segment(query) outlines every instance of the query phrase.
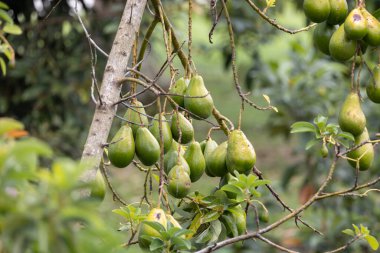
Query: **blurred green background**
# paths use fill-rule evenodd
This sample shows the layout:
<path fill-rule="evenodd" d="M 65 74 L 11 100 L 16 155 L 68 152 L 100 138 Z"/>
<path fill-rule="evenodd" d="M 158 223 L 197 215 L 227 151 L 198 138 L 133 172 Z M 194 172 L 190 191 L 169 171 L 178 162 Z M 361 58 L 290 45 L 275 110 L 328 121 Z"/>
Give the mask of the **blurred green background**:
<path fill-rule="evenodd" d="M 265 104 L 262 94 L 267 94 L 280 112 L 258 111 L 246 105 L 243 117 L 242 128 L 254 145 L 258 158 L 257 165 L 285 201 L 292 207 L 296 207 L 311 194 L 324 178 L 327 171 L 328 162 L 319 157 L 319 146 L 305 152 L 304 146 L 310 135 L 290 135 L 290 125 L 297 121 L 311 121 L 319 114 L 329 117 L 330 122 L 337 123 L 337 113 L 349 87 L 349 66 L 335 62 L 315 49 L 312 40 L 312 31 L 289 35 L 278 31 L 264 21 L 243 1 L 228 1 L 237 43 L 237 63 L 241 85 L 252 94 L 252 99 L 259 104 Z M 23 30 L 23 35 L 9 38 L 16 51 L 16 64 L 0 82 L 0 115 L 14 118 L 23 122 L 30 133 L 48 143 L 53 149 L 57 157 L 66 156 L 76 159 L 80 158 L 94 110 L 90 96 L 91 76 L 91 60 L 87 40 L 73 12 L 73 1 L 62 0 L 56 7 L 56 1 L 11 1 L 7 1 L 13 12 L 13 17 Z M 345 243 L 348 238 L 340 232 L 354 224 L 364 223 L 376 235 L 380 234 L 378 199 L 374 193 L 367 198 L 337 198 L 316 203 L 303 214 L 304 219 L 324 233 L 324 238 L 303 227 L 297 228 L 293 222 L 288 222 L 277 231 L 268 234 L 271 239 L 287 247 L 304 252 L 321 252 Z M 193 47 L 192 54 L 195 66 L 212 94 L 216 107 L 237 125 L 240 101 L 233 85 L 230 63 L 231 56 L 226 21 L 222 18 L 216 28 L 211 45 L 208 36 L 212 23 L 208 1 L 195 1 L 193 23 Z M 93 39 L 108 53 L 125 1 L 111 0 L 90 1 L 79 1 L 82 16 Z M 130 202 L 138 202 L 143 193 L 144 174 L 131 166 L 123 170 L 111 168 L 109 174 L 119 194 Z M 269 9 L 267 14 L 281 24 L 292 29 L 300 28 L 308 24 L 301 8 L 302 1 L 277 1 L 276 7 Z M 150 41 L 151 49 L 141 69 L 149 76 L 154 76 L 166 58 L 160 24 Z M 187 40 L 187 2 L 168 0 L 164 4 L 180 42 Z M 109 227 L 122 238 L 120 244 L 128 240 L 128 233 L 116 232 L 122 219 L 110 213 L 111 209 L 120 207 L 109 193 L 100 208 Z M 332 186 L 327 190 L 335 190 L 353 185 L 354 171 L 346 162 L 340 161 Z M 368 127 L 372 136 L 380 130 L 378 105 L 371 104 L 363 91 L 363 107 L 368 119 Z M 261 242 L 252 240 L 219 252 L 275 252 Z M 263 200 L 270 210 L 270 222 L 286 214 L 269 194 L 264 191 Z M 192 189 L 208 193 L 218 185 L 218 180 L 206 177 L 193 185 Z M 210 125 L 195 120 L 196 140 L 205 140 Z M 362 174 L 359 179 L 363 182 L 378 175 L 379 158 L 371 170 Z M 99 53 L 96 68 L 98 79 L 100 83 L 106 59 Z M 372 68 L 377 60 L 376 51 L 368 49 L 365 58 Z M 140 37 L 144 35 L 152 17 L 147 11 L 142 22 Z M 346 252 L 370 252 L 366 245 L 358 243 Z M 167 72 L 158 82 L 165 87 L 169 86 L 170 79 Z M 364 67 L 361 77 L 363 88 L 369 79 L 369 73 Z M 380 7 L 380 1 L 367 2 L 368 9 L 375 10 Z M 216 132 L 212 135 L 219 143 L 226 140 L 222 133 Z M 144 93 L 139 99 L 147 104 L 155 99 Z M 174 63 L 179 70 L 178 78 L 185 74 L 177 59 Z M 122 122 L 115 118 L 111 137 Z M 154 107 L 146 109 L 151 116 L 156 112 Z M 138 252 L 138 246 L 132 246 L 128 252 Z M 125 108 L 119 107 L 118 115 L 124 115 Z M 254 217 L 249 217 L 250 224 L 253 229 Z M 260 5 L 265 1 L 255 0 Z"/>

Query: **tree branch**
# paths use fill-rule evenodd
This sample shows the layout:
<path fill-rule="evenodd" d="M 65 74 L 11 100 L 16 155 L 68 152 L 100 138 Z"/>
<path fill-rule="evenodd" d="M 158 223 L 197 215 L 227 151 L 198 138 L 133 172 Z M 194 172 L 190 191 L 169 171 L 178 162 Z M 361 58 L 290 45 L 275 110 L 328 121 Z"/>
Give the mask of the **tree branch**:
<path fill-rule="evenodd" d="M 127 1 L 109 56 L 104 72 L 102 84 L 100 91 L 100 96 L 103 102 L 101 105 L 97 105 L 86 142 L 84 146 L 84 150 L 82 156 L 81 163 L 88 168 L 81 179 L 86 182 L 94 180 L 103 154 L 103 144 L 107 142 L 107 139 L 117 107 L 114 103 L 119 100 L 121 89 L 121 85 L 117 82 L 126 73 L 129 58 L 136 36 L 136 34 L 139 29 L 142 17 L 146 4 L 146 0 L 137 0 L 133 1 Z M 87 191 L 84 195 L 90 194 Z"/>

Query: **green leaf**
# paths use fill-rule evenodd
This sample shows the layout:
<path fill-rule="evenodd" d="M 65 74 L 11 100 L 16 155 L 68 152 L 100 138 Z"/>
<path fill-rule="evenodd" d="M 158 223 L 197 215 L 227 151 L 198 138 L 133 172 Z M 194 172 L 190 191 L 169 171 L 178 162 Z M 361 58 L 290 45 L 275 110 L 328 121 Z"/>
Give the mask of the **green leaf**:
<path fill-rule="evenodd" d="M 267 7 L 275 7 L 276 1 L 277 0 L 266 0 L 267 4 Z"/>
<path fill-rule="evenodd" d="M 9 34 L 18 35 L 22 34 L 22 30 L 21 29 L 18 25 L 12 24 L 6 24 L 3 28 L 3 30 L 4 32 Z"/>
<path fill-rule="evenodd" d="M 339 131 L 339 126 L 334 124 L 328 124 L 326 127 L 325 131 L 329 133 L 331 135 L 337 135 Z"/>
<path fill-rule="evenodd" d="M 367 227 L 366 227 L 361 224 L 360 223 L 360 228 L 362 236 L 363 235 L 369 235 L 370 232 Z"/>
<path fill-rule="evenodd" d="M 314 122 L 320 130 L 324 130 L 325 127 L 327 122 L 328 118 L 321 115 L 318 115 L 314 120 Z"/>
<path fill-rule="evenodd" d="M 163 225 L 157 222 L 153 221 L 143 221 L 143 223 L 151 227 L 158 232 L 161 232 L 166 230 L 164 226 L 163 228 Z"/>
<path fill-rule="evenodd" d="M 24 129 L 24 125 L 20 122 L 11 118 L 10 118 L 2 117 L 4 118 L 0 118 L 0 135 L 2 135 L 10 131 L 17 130 L 22 130 Z"/>
<path fill-rule="evenodd" d="M 8 10 L 9 8 L 9 6 L 3 2 L 0 1 L 0 8 L 3 9 Z"/>
<path fill-rule="evenodd" d="M 212 211 L 208 213 L 202 218 L 202 223 L 206 223 L 216 220 L 220 217 L 221 214 L 219 212 L 215 211 Z"/>
<path fill-rule="evenodd" d="M 269 180 L 256 180 L 255 182 L 250 185 L 250 187 L 258 187 L 264 185 L 268 185 L 272 182 Z"/>
<path fill-rule="evenodd" d="M 358 227 L 354 224 L 351 225 L 354 227 L 355 233 L 357 235 L 361 234 L 360 233 L 360 231 Z"/>
<path fill-rule="evenodd" d="M 372 15 L 376 18 L 379 19 L 380 17 L 380 8 L 378 9 L 375 11 L 374 11 Z"/>
<path fill-rule="evenodd" d="M 242 194 L 243 192 L 244 191 L 240 188 L 234 185 L 228 184 L 226 185 L 224 185 L 221 189 L 221 190 L 234 193 L 238 194 Z"/>
<path fill-rule="evenodd" d="M 341 232 L 343 233 L 351 236 L 355 236 L 355 234 L 353 230 L 351 229 L 346 229 Z"/>
<path fill-rule="evenodd" d="M 210 227 L 206 229 L 199 234 L 196 238 L 195 242 L 200 244 L 209 242 L 210 241 L 212 237 L 212 233 L 210 231 Z"/>
<path fill-rule="evenodd" d="M 176 232 L 173 236 L 178 237 L 185 235 L 191 234 L 192 232 L 191 230 L 185 229 L 180 229 L 180 230 Z"/>
<path fill-rule="evenodd" d="M 2 9 L 0 9 L 0 19 L 2 19 L 6 22 L 12 24 L 13 24 L 13 20 L 12 19 L 9 15 L 8 12 L 7 12 Z"/>
<path fill-rule="evenodd" d="M 14 147 L 13 152 L 20 155 L 27 154 L 35 154 L 46 157 L 50 157 L 54 154 L 53 153 L 52 149 L 45 143 L 37 139 L 33 138 L 26 138 L 28 139 L 19 140 Z"/>
<path fill-rule="evenodd" d="M 3 58 L 1 56 L 0 59 L 0 65 L 3 75 L 6 76 L 6 64 Z"/>
<path fill-rule="evenodd" d="M 291 132 L 289 133 L 293 133 L 310 132 L 316 132 L 316 127 L 312 124 L 308 122 L 295 122 L 291 127 Z"/>
<path fill-rule="evenodd" d="M 221 220 L 226 227 L 227 231 L 230 231 L 234 237 L 238 236 L 238 232 L 236 223 L 232 215 L 222 215 L 221 218 Z"/>
<path fill-rule="evenodd" d="M 209 228 L 211 235 L 212 235 L 210 240 L 209 241 L 210 243 L 215 242 L 217 241 L 221 233 L 222 229 L 222 225 L 220 221 L 218 220 L 216 220 L 210 223 L 210 228 Z"/>
<path fill-rule="evenodd" d="M 153 239 L 151 243 L 149 249 L 151 250 L 149 251 L 154 251 L 159 249 L 163 247 L 164 247 L 164 242 L 161 240 L 157 238 L 156 238 L 154 239 Z"/>
<path fill-rule="evenodd" d="M 347 139 L 351 141 L 355 141 L 355 140 L 354 136 L 350 133 L 346 132 L 342 132 L 337 135 L 337 136 L 342 138 Z"/>
<path fill-rule="evenodd" d="M 176 249 L 181 250 L 190 250 L 191 248 L 191 242 L 188 240 L 178 237 L 174 237 L 173 239 L 172 237 L 172 242 L 173 242 L 176 248 Z"/>
<path fill-rule="evenodd" d="M 377 250 L 379 248 L 379 244 L 376 238 L 370 235 L 365 236 L 364 238 L 368 243 L 370 247 L 374 250 Z"/>
<path fill-rule="evenodd" d="M 315 139 L 311 139 L 311 140 L 307 142 L 305 149 L 306 150 L 308 150 L 315 145 L 320 142 L 319 140 Z"/>

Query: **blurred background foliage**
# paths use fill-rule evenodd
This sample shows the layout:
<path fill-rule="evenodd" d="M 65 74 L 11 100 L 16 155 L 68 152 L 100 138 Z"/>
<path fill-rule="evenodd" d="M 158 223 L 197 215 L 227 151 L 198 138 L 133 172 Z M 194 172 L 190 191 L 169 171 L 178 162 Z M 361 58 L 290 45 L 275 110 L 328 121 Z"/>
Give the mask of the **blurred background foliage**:
<path fill-rule="evenodd" d="M 314 49 L 311 31 L 291 36 L 278 31 L 264 21 L 243 1 L 228 1 L 237 42 L 237 61 L 241 83 L 258 103 L 263 102 L 262 94 L 267 94 L 280 113 L 260 112 L 246 107 L 242 127 L 252 141 L 258 154 L 258 165 L 287 203 L 294 207 L 308 198 L 325 176 L 328 162 L 319 157 L 319 146 L 305 152 L 305 145 L 309 138 L 308 134 L 293 136 L 289 134 L 291 124 L 297 121 L 311 121 L 319 114 L 329 117 L 329 121 L 336 123 L 338 110 L 349 89 L 349 66 L 335 62 Z M 31 134 L 50 144 L 57 154 L 79 159 L 94 109 L 90 96 L 91 76 L 91 59 L 87 41 L 80 25 L 73 12 L 74 1 L 65 0 L 59 1 L 42 0 L 30 1 L 9 1 L 3 1 L 11 7 L 10 14 L 23 31 L 21 36 L 8 37 L 16 52 L 16 65 L 9 66 L 7 75 L 0 79 L 0 114 L 15 118 L 23 122 Z M 322 252 L 348 240 L 340 231 L 354 224 L 362 223 L 368 226 L 375 235 L 380 235 L 380 212 L 375 208 L 380 200 L 373 195 L 367 198 L 339 198 L 318 203 L 306 211 L 303 217 L 321 230 L 326 235 L 322 238 L 306 228 L 296 229 L 293 222 L 286 223 L 282 231 L 270 233 L 271 239 L 291 248 L 305 252 Z M 221 19 L 214 32 L 213 44 L 209 43 L 208 34 L 212 25 L 208 1 L 198 0 L 195 5 L 193 23 L 193 57 L 198 71 L 204 78 L 217 106 L 221 112 L 236 122 L 240 103 L 232 85 L 231 54 L 225 20 Z M 89 1 L 79 0 L 78 5 L 86 26 L 92 37 L 107 53 L 110 48 L 125 1 L 115 0 L 101 0 Z M 276 7 L 268 9 L 267 14 L 288 28 L 296 29 L 307 25 L 307 21 L 301 9 L 302 0 L 292 1 L 277 1 Z M 152 77 L 166 58 L 162 35 L 162 29 L 158 27 L 150 40 L 151 50 L 143 64 L 143 71 Z M 132 169 L 127 172 L 112 170 L 117 185 L 125 199 L 138 200 L 143 190 L 137 192 L 135 186 L 140 186 L 143 178 Z M 187 40 L 187 3 L 179 0 L 163 1 L 181 42 Z M 353 185 L 354 172 L 346 162 L 340 162 L 330 191 Z M 371 104 L 362 92 L 369 130 L 372 136 L 380 130 L 378 105 Z M 242 246 L 237 246 L 227 252 L 250 252 L 254 249 L 260 252 L 273 252 L 260 242 L 249 241 Z M 283 215 L 282 209 L 268 195 L 265 202 L 272 210 L 270 222 Z M 379 164 L 378 156 L 372 170 L 360 174 L 360 182 L 376 176 Z M 364 57 L 372 68 L 377 62 L 377 52 L 369 48 Z M 198 129 L 196 139 L 205 139 L 208 128 L 203 122 L 194 122 Z M 106 58 L 98 54 L 96 70 L 100 82 Z M 142 23 L 140 37 L 144 35 L 153 17 L 147 12 Z M 346 252 L 369 252 L 365 245 L 357 244 Z M 364 67 L 361 74 L 363 89 L 369 80 L 369 72 Z M 380 1 L 367 1 L 368 9 L 374 11 L 380 7 Z M 102 210 L 110 210 L 109 206 L 116 206 L 109 197 L 103 204 Z M 168 74 L 161 79 L 162 85 L 168 85 L 170 80 Z M 148 104 L 153 98 L 145 95 L 138 98 Z M 181 71 L 179 77 L 184 74 L 178 61 L 174 61 L 175 66 Z M 216 132 L 215 139 L 222 141 L 225 137 Z M 201 180 L 194 187 L 205 187 Z M 254 0 L 257 4 L 263 6 L 263 0 Z M 114 227 L 116 231 L 117 219 L 112 218 Z M 153 114 L 156 108 L 149 108 L 148 112 Z M 118 112 L 123 116 L 123 107 Z M 352 7 L 354 1 L 348 1 Z M 251 216 L 251 228 L 254 222 Z"/>

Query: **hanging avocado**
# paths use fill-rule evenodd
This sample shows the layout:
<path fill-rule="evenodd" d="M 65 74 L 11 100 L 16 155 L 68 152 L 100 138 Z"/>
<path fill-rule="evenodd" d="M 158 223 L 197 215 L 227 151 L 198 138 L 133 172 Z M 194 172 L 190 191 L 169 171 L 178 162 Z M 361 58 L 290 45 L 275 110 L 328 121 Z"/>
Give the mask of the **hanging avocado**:
<path fill-rule="evenodd" d="M 362 12 L 367 21 L 368 31 L 367 35 L 365 36 L 363 40 L 369 45 L 376 47 L 380 45 L 380 22 L 373 16 L 364 8 L 363 8 Z"/>
<path fill-rule="evenodd" d="M 207 157 L 207 168 L 209 173 L 214 176 L 221 177 L 222 177 L 228 173 L 228 171 L 226 163 L 227 150 L 228 142 L 226 141 L 222 143 Z"/>
<path fill-rule="evenodd" d="M 199 180 L 203 174 L 205 170 L 206 164 L 199 142 L 193 141 L 188 147 L 184 155 L 184 157 L 188 164 L 190 168 L 190 176 L 191 182 L 195 182 Z"/>
<path fill-rule="evenodd" d="M 227 167 L 230 173 L 233 174 L 235 170 L 240 173 L 246 173 L 250 171 L 253 167 L 256 162 L 256 154 L 254 149 L 252 145 L 245 135 L 241 130 L 234 130 L 230 132 L 228 137 L 227 160 Z"/>
<path fill-rule="evenodd" d="M 324 22 L 325 23 L 318 24 L 315 29 L 313 35 L 313 40 L 317 48 L 322 52 L 327 55 L 330 55 L 329 48 L 330 39 L 331 39 L 333 33 L 337 30 L 337 26 L 333 25 L 329 25 Z"/>
<path fill-rule="evenodd" d="M 304 11 L 306 16 L 312 21 L 316 23 L 320 23 L 328 19 L 328 18 L 330 14 L 330 1 L 328 0 L 304 0 L 303 5 L 303 9 Z"/>
<path fill-rule="evenodd" d="M 348 5 L 346 0 L 329 0 L 330 6 L 330 13 L 327 19 L 327 23 L 331 25 L 335 25 L 340 24 L 344 22 L 347 16 L 348 12 Z"/>
<path fill-rule="evenodd" d="M 125 114 L 124 117 L 127 120 L 133 131 L 133 135 L 136 136 L 137 129 L 141 126 L 143 126 L 148 127 L 149 123 L 148 119 L 146 115 L 147 115 L 144 108 L 142 103 L 136 100 L 133 100 L 130 107 Z"/>
<path fill-rule="evenodd" d="M 160 233 L 148 224 L 146 224 L 143 222 L 140 228 L 138 239 L 139 245 L 142 249 L 148 250 L 150 246 L 151 242 L 151 241 L 145 238 L 145 236 L 156 237 L 160 237 Z M 157 222 L 161 224 L 166 230 L 167 227 L 167 221 L 166 216 L 163 210 L 159 208 L 153 208 L 149 213 L 145 221 Z"/>
<path fill-rule="evenodd" d="M 380 103 L 380 64 L 376 65 L 372 72 L 373 76 L 371 83 L 368 85 L 367 86 L 366 90 L 368 98 L 373 102 L 376 103 Z"/>
<path fill-rule="evenodd" d="M 355 40 L 359 40 L 366 36 L 368 32 L 367 20 L 363 15 L 361 9 L 363 8 L 354 8 L 350 13 L 346 19 L 344 23 L 344 29 L 346 34 L 349 39 Z"/>
<path fill-rule="evenodd" d="M 194 130 L 192 125 L 190 121 L 187 119 L 185 117 L 182 113 L 176 112 L 175 111 L 172 118 L 171 127 L 172 135 L 174 139 L 178 142 L 179 142 L 180 134 L 181 132 L 181 138 L 180 143 L 182 144 L 186 144 L 193 140 L 194 136 Z"/>
<path fill-rule="evenodd" d="M 123 125 L 118 131 L 113 138 L 110 143 L 108 150 L 108 157 L 112 165 L 119 168 L 123 168 L 129 165 L 132 161 L 135 154 L 135 143 L 131 127 L 127 125 Z"/>
<path fill-rule="evenodd" d="M 352 135 L 357 136 L 361 134 L 364 130 L 366 125 L 366 119 L 364 114 L 361 108 L 359 96 L 356 92 L 350 92 L 343 104 L 339 114 L 339 123 L 340 127 L 343 131 L 350 132 Z"/>
<path fill-rule="evenodd" d="M 184 106 L 184 97 L 186 90 L 188 86 L 189 80 L 182 77 L 177 80 L 174 85 L 170 88 L 169 93 L 178 95 L 179 96 L 172 95 L 171 97 L 178 105 L 179 106 L 183 108 Z M 173 108 L 176 108 L 176 105 L 173 105 Z"/>
<path fill-rule="evenodd" d="M 346 61 L 353 57 L 355 55 L 357 43 L 356 41 L 348 39 L 345 33 L 344 25 L 341 25 L 333 34 L 330 40 L 329 47 L 329 51 L 331 55 L 335 60 L 342 61 Z"/>
<path fill-rule="evenodd" d="M 137 129 L 136 138 L 136 152 L 137 156 L 142 163 L 147 166 L 150 166 L 154 164 L 159 160 L 160 154 L 160 149 L 159 144 L 155 138 L 151 133 L 146 127 L 141 127 Z"/>
<path fill-rule="evenodd" d="M 172 196 L 176 198 L 180 199 L 184 197 L 189 193 L 191 185 L 191 181 L 189 175 L 186 171 L 184 167 L 180 165 L 177 165 L 173 167 L 168 176 L 168 193 Z"/>
<path fill-rule="evenodd" d="M 348 160 L 348 161 L 353 168 L 359 167 L 359 170 L 363 171 L 368 170 L 371 166 L 373 162 L 374 158 L 374 149 L 372 143 L 368 143 L 352 151 L 347 154 L 348 157 L 355 160 Z M 370 140 L 368 132 L 366 128 L 365 128 L 363 132 L 363 133 L 358 136 L 355 137 L 355 145 L 358 145 L 366 141 Z"/>
<path fill-rule="evenodd" d="M 218 146 L 218 145 L 215 141 L 210 138 L 206 141 L 206 142 L 203 154 L 206 162 L 206 167 L 205 171 L 207 175 L 211 177 L 216 177 L 212 174 L 211 174 L 209 170 L 207 165 L 209 158 L 211 154 Z"/>
<path fill-rule="evenodd" d="M 162 118 L 162 132 L 164 148 L 164 151 L 166 154 L 171 147 L 172 143 L 173 140 L 169 122 L 167 122 L 165 117 L 162 113 L 161 120 Z M 151 132 L 158 142 L 160 142 L 159 120 L 159 114 L 156 114 L 154 117 L 153 121 L 152 119 L 152 124 L 149 128 L 150 132 Z"/>
<path fill-rule="evenodd" d="M 208 118 L 211 114 L 214 106 L 212 98 L 205 86 L 202 77 L 198 75 L 194 75 L 191 79 L 188 87 L 185 94 L 184 103 L 185 109 L 186 109 L 197 116 L 191 115 L 194 119 L 204 119 Z"/>

